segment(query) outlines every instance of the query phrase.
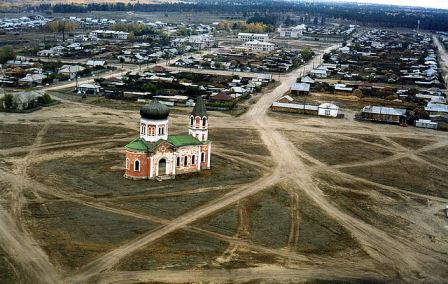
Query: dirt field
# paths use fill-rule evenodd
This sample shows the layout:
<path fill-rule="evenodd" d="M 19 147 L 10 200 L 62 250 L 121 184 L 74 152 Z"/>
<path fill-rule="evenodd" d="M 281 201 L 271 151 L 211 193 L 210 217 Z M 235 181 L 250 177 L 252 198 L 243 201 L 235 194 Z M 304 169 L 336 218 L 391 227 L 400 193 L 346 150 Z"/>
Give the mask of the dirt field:
<path fill-rule="evenodd" d="M 240 116 L 210 111 L 210 138 L 213 142 L 212 169 L 199 174 L 179 177 L 172 181 L 131 181 L 123 178 L 124 155 L 123 146 L 138 134 L 138 112 L 135 106 L 119 106 L 62 99 L 62 104 L 25 115 L 0 113 L 0 274 L 7 282 L 42 283 L 445 283 L 447 278 L 448 222 L 443 210 L 448 202 L 446 187 L 448 166 L 445 158 L 448 147 L 448 133 L 408 127 L 356 122 L 351 115 L 339 120 L 269 112 L 269 105 L 286 92 L 302 70 L 282 77 L 276 88 L 262 95 Z M 186 132 L 188 109 L 175 109 L 170 116 L 170 132 Z"/>

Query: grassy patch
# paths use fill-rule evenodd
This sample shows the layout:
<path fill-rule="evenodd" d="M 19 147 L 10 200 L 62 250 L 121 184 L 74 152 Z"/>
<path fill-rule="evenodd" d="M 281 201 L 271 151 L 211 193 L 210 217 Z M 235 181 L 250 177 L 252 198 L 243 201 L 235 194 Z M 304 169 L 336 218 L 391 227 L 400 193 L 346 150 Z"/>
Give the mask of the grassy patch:
<path fill-rule="evenodd" d="M 9 148 L 29 146 L 33 144 L 35 138 L 42 126 L 38 125 L 28 124 L 0 124 L 0 149 L 5 149 Z"/>
<path fill-rule="evenodd" d="M 222 195 L 225 192 L 219 191 L 215 191 L 211 192 L 208 192 L 171 197 L 166 197 L 146 199 L 134 201 L 115 203 L 118 206 L 137 213 L 147 214 L 167 219 L 173 219 L 206 203 Z"/>
<path fill-rule="evenodd" d="M 359 253 L 361 252 L 359 245 L 347 230 L 335 220 L 327 215 L 306 197 L 301 195 L 299 198 L 299 214 L 300 218 L 299 227 L 299 236 L 298 240 L 297 251 L 301 253 L 324 254 L 330 255 L 345 252 L 352 254 L 356 252 Z"/>
<path fill-rule="evenodd" d="M 227 247 L 227 243 L 211 238 L 199 234 L 182 231 L 172 233 L 155 243 L 148 246 L 121 260 L 117 268 L 119 270 L 131 271 L 140 270 L 173 269 L 206 269 L 215 266 L 215 259 L 221 255 Z"/>
<path fill-rule="evenodd" d="M 434 142 L 433 140 L 423 139 L 408 138 L 396 137 L 390 137 L 390 139 L 403 146 L 407 148 L 414 149 L 418 149 L 423 147 L 429 145 Z"/>
<path fill-rule="evenodd" d="M 223 158 L 215 158 L 212 154 L 212 169 L 189 175 L 179 176 L 174 180 L 160 182 L 153 180 L 128 180 L 123 177 L 124 170 L 114 170 L 115 167 L 124 165 L 124 155 L 120 153 L 108 153 L 106 154 L 92 155 L 80 157 L 68 157 L 55 160 L 45 161 L 32 167 L 31 172 L 32 176 L 38 180 L 48 185 L 97 197 L 107 197 L 129 195 L 134 195 L 148 193 L 157 193 L 181 191 L 193 189 L 200 187 L 219 186 L 237 184 L 249 182 L 259 177 L 260 173 L 252 168 Z"/>
<path fill-rule="evenodd" d="M 77 125 L 63 124 L 61 125 L 50 125 L 45 136 L 43 140 L 44 143 L 52 143 L 70 141 L 88 141 L 93 140 L 104 137 L 109 137 L 112 138 L 116 135 L 120 136 L 127 135 L 132 135 L 136 132 L 126 128 L 106 126 L 91 126 Z M 109 141 L 105 138 L 105 142 Z"/>
<path fill-rule="evenodd" d="M 353 140 L 331 135 L 319 134 L 310 134 L 296 133 L 289 131 L 284 133 L 288 135 L 287 136 L 294 144 L 298 148 L 299 148 L 318 160 L 329 165 L 333 165 L 380 159 L 392 155 L 393 153 L 385 149 Z"/>
<path fill-rule="evenodd" d="M 291 222 L 289 207 L 290 198 L 287 192 L 275 187 L 274 189 L 260 194 L 251 198 L 248 202 L 248 207 L 251 225 L 251 237 L 254 242 L 271 247 L 277 248 L 286 247 L 288 243 L 290 222 Z"/>
<path fill-rule="evenodd" d="M 196 223 L 195 225 L 207 230 L 230 236 L 234 236 L 237 232 L 238 220 L 238 212 L 234 206 L 225 209 L 206 218 Z"/>
<path fill-rule="evenodd" d="M 403 158 L 378 166 L 368 166 L 342 169 L 344 172 L 379 183 L 395 187 L 412 192 L 447 198 L 448 198 L 448 193 L 446 190 L 446 185 L 448 181 L 446 172 L 440 170 L 433 167 L 422 164 L 407 158 Z"/>
<path fill-rule="evenodd" d="M 17 275 L 18 271 L 13 262 L 7 254 L 1 249 L 0 250 L 0 282 L 3 283 L 18 283 L 19 281 L 19 275 Z"/>
<path fill-rule="evenodd" d="M 263 143 L 257 131 L 255 130 L 247 129 L 220 128 L 222 129 L 213 129 L 209 130 L 209 135 L 213 141 L 214 145 L 226 149 L 234 149 L 242 152 L 247 154 L 260 155 L 266 156 L 270 154 L 267 148 Z"/>
<path fill-rule="evenodd" d="M 35 237 L 51 259 L 69 269 L 76 269 L 89 261 L 123 243 L 157 227 L 157 225 L 149 222 L 123 216 L 70 202 L 52 202 L 45 206 L 35 203 L 29 204 L 27 214 L 31 221 L 30 227 Z"/>

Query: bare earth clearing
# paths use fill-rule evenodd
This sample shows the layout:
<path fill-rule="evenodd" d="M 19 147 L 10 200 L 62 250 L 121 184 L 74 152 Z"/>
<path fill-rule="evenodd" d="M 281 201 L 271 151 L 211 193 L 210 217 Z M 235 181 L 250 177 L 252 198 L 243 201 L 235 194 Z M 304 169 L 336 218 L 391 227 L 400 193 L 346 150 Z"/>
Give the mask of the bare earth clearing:
<path fill-rule="evenodd" d="M 22 283 L 208 283 L 309 282 L 354 283 L 368 282 L 445 283 L 448 276 L 448 222 L 442 211 L 447 203 L 448 165 L 445 160 L 448 144 L 448 134 L 429 130 L 355 122 L 350 118 L 336 120 L 270 113 L 269 105 L 285 93 L 298 74 L 311 68 L 311 64 L 279 79 L 282 83 L 271 92 L 261 95 L 245 114 L 237 117 L 222 113 L 210 112 L 211 137 L 214 147 L 211 171 L 166 182 L 130 181 L 122 179 L 123 145 L 138 134 L 138 112 L 64 100 L 61 105 L 25 115 L 0 113 L 0 279 Z M 186 129 L 185 111 L 175 111 L 171 116 L 171 130 Z"/>

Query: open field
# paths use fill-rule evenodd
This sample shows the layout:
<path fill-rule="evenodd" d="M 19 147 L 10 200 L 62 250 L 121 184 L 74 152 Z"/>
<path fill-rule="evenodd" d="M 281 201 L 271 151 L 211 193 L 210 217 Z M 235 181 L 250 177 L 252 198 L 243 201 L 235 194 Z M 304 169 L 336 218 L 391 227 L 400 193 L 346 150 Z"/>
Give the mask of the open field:
<path fill-rule="evenodd" d="M 0 113 L 0 234 L 0 275 L 15 283 L 17 275 L 34 283 L 346 283 L 444 283 L 448 276 L 448 223 L 443 211 L 448 201 L 446 189 L 448 165 L 445 161 L 448 145 L 448 133 L 429 130 L 356 122 L 349 116 L 341 120 L 271 113 L 268 106 L 286 92 L 302 70 L 281 77 L 276 88 L 261 95 L 246 113 L 236 117 L 226 113 L 210 112 L 210 138 L 213 142 L 212 169 L 192 176 L 182 176 L 170 181 L 131 181 L 123 178 L 124 156 L 123 146 L 138 134 L 138 111 L 135 105 L 117 107 L 81 101 L 62 99 L 61 105 L 25 115 Z M 186 132 L 188 109 L 176 109 L 170 117 L 170 132 Z M 12 135 L 9 141 L 3 134 Z"/>

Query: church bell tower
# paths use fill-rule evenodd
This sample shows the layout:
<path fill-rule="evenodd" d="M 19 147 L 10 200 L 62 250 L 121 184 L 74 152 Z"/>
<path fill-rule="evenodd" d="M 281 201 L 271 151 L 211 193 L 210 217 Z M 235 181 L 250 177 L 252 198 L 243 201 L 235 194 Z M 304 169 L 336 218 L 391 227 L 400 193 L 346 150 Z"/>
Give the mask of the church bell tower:
<path fill-rule="evenodd" d="M 208 117 L 205 105 L 203 100 L 201 96 L 199 96 L 189 118 L 189 135 L 190 135 L 196 138 L 200 141 L 208 141 Z"/>

